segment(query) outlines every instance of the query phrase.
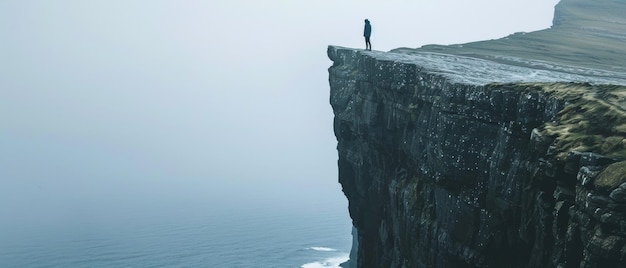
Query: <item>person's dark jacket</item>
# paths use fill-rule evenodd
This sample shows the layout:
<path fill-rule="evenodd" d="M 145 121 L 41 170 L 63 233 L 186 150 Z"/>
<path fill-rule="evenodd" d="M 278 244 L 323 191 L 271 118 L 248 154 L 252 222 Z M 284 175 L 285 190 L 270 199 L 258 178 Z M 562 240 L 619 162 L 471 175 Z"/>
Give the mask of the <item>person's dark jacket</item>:
<path fill-rule="evenodd" d="M 364 37 L 370 37 L 371 35 L 371 26 L 369 21 L 366 21 L 365 24 L 364 33 Z"/>

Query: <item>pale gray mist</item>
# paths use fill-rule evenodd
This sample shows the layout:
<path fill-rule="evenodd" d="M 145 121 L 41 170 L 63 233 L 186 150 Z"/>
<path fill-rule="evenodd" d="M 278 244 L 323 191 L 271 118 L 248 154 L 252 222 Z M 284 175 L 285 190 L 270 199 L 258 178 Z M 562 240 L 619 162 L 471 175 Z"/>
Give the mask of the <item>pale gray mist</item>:
<path fill-rule="evenodd" d="M 448 44 L 499 38 L 514 32 L 531 31 L 549 27 L 557 0 L 502 0 L 346 1 L 327 0 L 305 1 L 216 1 L 112 0 L 108 1 L 60 0 L 2 0 L 0 4 L 0 216 L 0 239 L 17 239 L 33 230 L 63 227 L 69 229 L 167 219 L 170 214 L 172 221 L 195 214 L 212 214 L 216 217 L 274 211 L 305 211 L 323 207 L 348 206 L 337 183 L 336 154 L 328 92 L 326 45 L 330 44 L 363 48 L 363 19 L 368 18 L 373 25 L 372 44 L 374 50 L 388 50 L 398 47 L 418 47 L 429 43 Z"/>

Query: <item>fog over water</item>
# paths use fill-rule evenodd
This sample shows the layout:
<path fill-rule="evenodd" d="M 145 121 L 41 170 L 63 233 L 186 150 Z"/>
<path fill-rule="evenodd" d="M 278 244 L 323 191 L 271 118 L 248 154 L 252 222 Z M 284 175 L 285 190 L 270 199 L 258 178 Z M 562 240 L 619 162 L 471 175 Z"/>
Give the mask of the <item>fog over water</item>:
<path fill-rule="evenodd" d="M 329 96 L 326 48 L 329 44 L 363 48 L 363 19 L 368 18 L 373 25 L 372 42 L 374 50 L 388 50 L 398 47 L 418 47 L 430 43 L 449 44 L 499 38 L 514 32 L 543 29 L 550 26 L 556 0 L 521 0 L 331 1 L 213 1 L 180 0 L 92 1 L 4 0 L 0 2 L 0 213 L 0 239 L 20 239 L 37 230 L 89 228 L 141 222 L 177 220 L 208 214 L 220 217 L 279 212 L 289 215 L 332 207 L 346 208 L 347 204 L 337 183 L 336 153 Z"/>

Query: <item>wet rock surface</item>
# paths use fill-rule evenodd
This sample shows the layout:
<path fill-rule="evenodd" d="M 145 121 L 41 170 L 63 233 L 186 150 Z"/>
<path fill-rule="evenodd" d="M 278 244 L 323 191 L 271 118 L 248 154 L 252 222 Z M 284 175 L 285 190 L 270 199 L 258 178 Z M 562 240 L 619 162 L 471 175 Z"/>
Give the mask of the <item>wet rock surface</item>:
<path fill-rule="evenodd" d="M 334 65 L 329 69 L 330 101 L 335 115 L 334 128 L 338 143 L 339 180 L 349 201 L 349 210 L 354 226 L 356 267 L 626 267 L 626 104 L 625 75 L 613 75 L 614 70 L 592 69 L 563 72 L 563 68 L 535 69 L 530 65 L 514 65 L 482 58 L 404 49 L 390 52 L 367 51 L 331 46 L 327 52 Z M 579 5 L 583 1 L 569 1 Z"/>

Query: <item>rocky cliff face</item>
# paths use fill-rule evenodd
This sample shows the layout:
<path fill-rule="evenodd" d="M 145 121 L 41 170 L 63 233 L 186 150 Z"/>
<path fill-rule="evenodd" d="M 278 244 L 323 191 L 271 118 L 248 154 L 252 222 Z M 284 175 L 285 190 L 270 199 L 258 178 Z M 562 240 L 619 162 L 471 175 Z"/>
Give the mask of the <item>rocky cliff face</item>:
<path fill-rule="evenodd" d="M 335 114 L 334 128 L 338 142 L 339 162 L 339 180 L 349 201 L 349 209 L 356 232 L 353 265 L 360 267 L 626 267 L 626 161 L 626 90 L 624 76 L 619 70 L 598 64 L 584 68 L 575 68 L 563 61 L 544 61 L 525 57 L 522 53 L 507 57 L 473 49 L 445 48 L 434 53 L 432 47 L 413 50 L 401 49 L 390 52 L 373 52 L 330 46 L 327 53 L 334 64 L 330 69 L 331 104 Z M 573 6 L 583 1 L 570 0 Z"/>

